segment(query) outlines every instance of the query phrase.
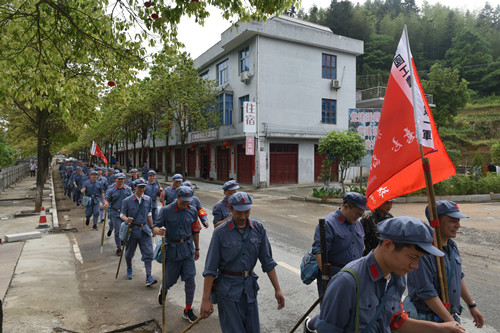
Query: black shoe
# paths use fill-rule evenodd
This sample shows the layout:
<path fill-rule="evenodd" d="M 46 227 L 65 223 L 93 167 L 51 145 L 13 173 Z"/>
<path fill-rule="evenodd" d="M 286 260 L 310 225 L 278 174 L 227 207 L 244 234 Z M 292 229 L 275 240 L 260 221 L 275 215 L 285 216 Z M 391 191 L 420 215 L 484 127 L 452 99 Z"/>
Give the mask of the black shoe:
<path fill-rule="evenodd" d="M 117 249 L 115 254 L 117 255 L 115 256 L 121 256 L 122 252 L 122 250 L 123 249 L 119 248 Z"/>
<path fill-rule="evenodd" d="M 188 320 L 188 321 L 192 323 L 193 322 L 198 318 L 193 312 L 192 308 L 191 308 L 186 312 L 185 310 L 183 313 L 183 317 Z"/>
<path fill-rule="evenodd" d="M 311 318 L 310 317 L 306 317 L 306 319 L 304 321 L 303 333 L 317 333 L 317 331 L 315 330 L 311 330 L 308 328 L 308 324 Z"/>
<path fill-rule="evenodd" d="M 100 223 L 104 223 L 104 219 L 102 219 L 101 218 Z"/>
<path fill-rule="evenodd" d="M 98 229 L 97 225 L 93 225 L 93 228 L 91 228 L 95 231 L 98 231 Z"/>
<path fill-rule="evenodd" d="M 158 302 L 161 306 L 162 304 L 162 286 L 161 284 L 159 289 L 158 296 Z"/>
<path fill-rule="evenodd" d="M 109 229 L 107 233 L 107 237 L 110 237 L 111 235 L 113 230 L 111 229 Z"/>
<path fill-rule="evenodd" d="M 86 219 L 85 225 L 88 226 L 90 221 L 90 219 Z"/>

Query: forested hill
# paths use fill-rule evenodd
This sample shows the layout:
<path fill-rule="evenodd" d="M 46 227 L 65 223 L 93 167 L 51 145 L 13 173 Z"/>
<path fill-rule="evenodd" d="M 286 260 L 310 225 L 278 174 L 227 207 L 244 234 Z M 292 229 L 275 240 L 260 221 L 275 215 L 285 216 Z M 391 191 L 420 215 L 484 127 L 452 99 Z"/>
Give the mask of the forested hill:
<path fill-rule="evenodd" d="M 483 9 L 473 12 L 463 11 L 438 4 L 425 4 L 419 8 L 413 0 L 368 0 L 363 4 L 354 4 L 349 1 L 333 0 L 328 8 L 319 8 L 314 6 L 307 12 L 299 10 L 298 17 L 319 24 L 327 26 L 336 34 L 363 40 L 365 44 L 364 54 L 358 58 L 357 67 L 358 79 L 356 88 L 361 89 L 386 84 L 393 57 L 405 23 L 408 28 L 411 49 L 421 78 L 425 80 L 431 66 L 438 62 L 444 68 L 458 69 L 461 77 L 468 81 L 468 87 L 480 96 L 500 95 L 500 6 L 493 7 L 486 3 Z"/>

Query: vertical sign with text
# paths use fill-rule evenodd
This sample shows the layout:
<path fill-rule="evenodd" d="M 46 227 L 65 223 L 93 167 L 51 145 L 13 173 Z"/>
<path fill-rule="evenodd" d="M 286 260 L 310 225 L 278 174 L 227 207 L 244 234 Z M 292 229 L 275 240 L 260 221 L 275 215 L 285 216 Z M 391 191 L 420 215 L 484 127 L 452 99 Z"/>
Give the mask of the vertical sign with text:
<path fill-rule="evenodd" d="M 248 133 L 246 134 L 256 133 L 256 121 L 257 123 L 256 114 L 256 103 L 254 102 L 244 102 L 243 105 L 243 132 Z"/>
<path fill-rule="evenodd" d="M 253 140 L 256 139 L 252 136 L 248 136 L 246 137 L 245 154 L 248 155 L 254 155 L 254 145 L 255 141 Z"/>

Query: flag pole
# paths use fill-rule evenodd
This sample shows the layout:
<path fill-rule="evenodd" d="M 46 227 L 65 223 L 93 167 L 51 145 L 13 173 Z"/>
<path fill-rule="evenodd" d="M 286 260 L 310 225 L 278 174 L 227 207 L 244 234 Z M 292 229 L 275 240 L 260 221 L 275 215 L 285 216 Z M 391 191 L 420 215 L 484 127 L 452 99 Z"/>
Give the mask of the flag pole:
<path fill-rule="evenodd" d="M 434 242 L 439 250 L 443 250 L 442 242 L 436 203 L 431 171 L 429 159 L 424 156 L 423 147 L 419 139 L 419 147 L 427 192 L 429 212 L 430 214 L 430 225 L 435 229 L 434 238 Z M 446 309 L 450 312 L 448 289 L 447 280 L 445 277 L 445 272 L 444 257 L 436 257 L 436 262 L 441 292 L 441 299 Z M 420 124 L 416 117 L 416 110 L 415 89 L 417 88 L 413 82 L 414 77 L 412 57 L 410 53 L 409 41 L 407 29 L 407 25 L 404 25 L 404 31 L 406 39 L 406 45 L 408 58 L 410 62 L 410 73 L 412 80 L 411 88 L 412 92 L 412 102 L 414 111 L 415 123 L 416 132 L 420 130 Z M 419 138 L 419 134 L 417 132 L 417 138 Z M 426 98 L 423 95 L 422 98 Z"/>

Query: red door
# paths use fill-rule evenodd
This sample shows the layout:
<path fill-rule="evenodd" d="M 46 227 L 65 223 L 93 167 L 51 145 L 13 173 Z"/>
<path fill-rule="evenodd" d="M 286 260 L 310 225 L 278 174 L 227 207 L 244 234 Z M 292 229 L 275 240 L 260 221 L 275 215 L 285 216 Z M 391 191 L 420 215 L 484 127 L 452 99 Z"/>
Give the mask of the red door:
<path fill-rule="evenodd" d="M 243 148 L 243 145 L 237 145 L 237 182 L 244 184 L 253 184 L 253 179 L 255 162 L 254 155 L 245 155 L 245 148 Z"/>
<path fill-rule="evenodd" d="M 222 146 L 218 146 L 217 149 L 216 160 L 217 178 L 218 180 L 227 181 L 229 180 L 230 154 L 230 149 L 226 149 L 226 148 Z"/>
<path fill-rule="evenodd" d="M 196 151 L 194 150 L 188 149 L 188 155 L 187 153 L 188 162 L 187 175 L 191 177 L 195 177 L 196 167 Z"/>
<path fill-rule="evenodd" d="M 294 184 L 298 183 L 298 144 L 270 144 L 270 184 Z"/>
<path fill-rule="evenodd" d="M 316 182 L 322 182 L 319 178 L 321 175 L 322 163 L 323 161 L 326 157 L 318 152 L 318 145 L 315 145 L 314 152 L 314 178 Z M 332 166 L 331 171 L 331 181 L 338 181 L 338 163 L 335 162 Z"/>
<path fill-rule="evenodd" d="M 200 149 L 200 154 L 199 152 L 200 158 L 200 174 L 201 178 L 208 179 L 210 174 L 210 148 L 205 147 Z"/>

